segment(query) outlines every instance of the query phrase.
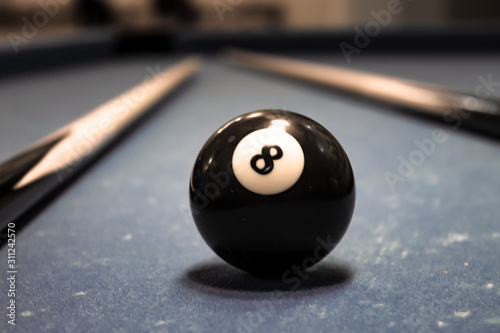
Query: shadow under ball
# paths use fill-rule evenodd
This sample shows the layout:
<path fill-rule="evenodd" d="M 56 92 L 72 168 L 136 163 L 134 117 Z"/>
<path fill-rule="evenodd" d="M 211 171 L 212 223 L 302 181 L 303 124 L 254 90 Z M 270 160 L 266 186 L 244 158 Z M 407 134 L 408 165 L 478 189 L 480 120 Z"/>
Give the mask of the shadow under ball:
<path fill-rule="evenodd" d="M 310 267 L 318 262 L 331 252 L 345 234 L 352 216 L 355 200 L 355 185 L 353 173 L 348 157 L 339 143 L 329 131 L 315 121 L 296 113 L 283 110 L 260 110 L 245 114 L 226 123 L 211 136 L 200 151 L 193 168 L 190 181 L 190 206 L 195 223 L 203 239 L 216 254 L 231 265 L 251 273 L 265 275 L 278 275 Z"/>

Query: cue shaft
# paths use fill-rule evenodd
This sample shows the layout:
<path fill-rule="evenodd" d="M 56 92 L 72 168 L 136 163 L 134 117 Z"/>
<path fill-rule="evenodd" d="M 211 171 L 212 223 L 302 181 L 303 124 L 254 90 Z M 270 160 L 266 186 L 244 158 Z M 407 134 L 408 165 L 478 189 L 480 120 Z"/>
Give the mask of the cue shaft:
<path fill-rule="evenodd" d="M 440 117 L 447 122 L 458 122 L 471 129 L 496 138 L 500 138 L 500 102 L 483 99 L 473 96 L 452 91 L 441 86 L 360 71 L 347 69 L 335 66 L 325 65 L 250 52 L 235 50 L 229 53 L 228 58 L 229 62 L 236 65 L 324 85 L 337 89 L 397 106 L 423 114 Z"/>
<path fill-rule="evenodd" d="M 92 161 L 142 116 L 146 113 L 164 97 L 197 72 L 201 65 L 197 57 L 189 57 L 146 80 L 80 118 L 47 136 L 0 165 L 0 228 L 5 228 L 52 192 L 67 182 Z"/>

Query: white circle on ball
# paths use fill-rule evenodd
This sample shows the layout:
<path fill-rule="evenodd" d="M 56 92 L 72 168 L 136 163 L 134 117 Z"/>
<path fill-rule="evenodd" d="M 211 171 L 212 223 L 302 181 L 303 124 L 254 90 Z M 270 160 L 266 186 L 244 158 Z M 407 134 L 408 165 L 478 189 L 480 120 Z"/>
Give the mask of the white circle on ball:
<path fill-rule="evenodd" d="M 268 128 L 255 131 L 247 135 L 239 142 L 234 151 L 232 159 L 232 163 L 235 176 L 239 183 L 247 189 L 255 193 L 263 195 L 271 195 L 280 193 L 285 191 L 294 185 L 300 177 L 304 168 L 304 154 L 300 145 L 296 139 L 285 131 L 284 126 L 272 126 Z"/>

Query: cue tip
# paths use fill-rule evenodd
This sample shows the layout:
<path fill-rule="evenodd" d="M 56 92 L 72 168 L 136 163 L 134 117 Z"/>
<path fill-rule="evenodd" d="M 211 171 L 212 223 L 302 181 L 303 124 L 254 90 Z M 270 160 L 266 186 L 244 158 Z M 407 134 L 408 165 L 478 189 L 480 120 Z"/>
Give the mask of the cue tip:
<path fill-rule="evenodd" d="M 167 71 L 171 71 L 176 68 L 186 73 L 186 76 L 190 76 L 195 74 L 199 72 L 201 69 L 203 65 L 203 60 L 201 55 L 197 54 L 193 54 L 188 56 L 187 56 L 182 59 L 176 63 L 171 67 L 168 68 Z"/>

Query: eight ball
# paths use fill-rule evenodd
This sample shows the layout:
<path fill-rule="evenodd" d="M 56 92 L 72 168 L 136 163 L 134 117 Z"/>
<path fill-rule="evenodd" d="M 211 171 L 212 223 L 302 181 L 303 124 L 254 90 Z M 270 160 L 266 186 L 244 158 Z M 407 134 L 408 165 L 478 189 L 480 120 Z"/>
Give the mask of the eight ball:
<path fill-rule="evenodd" d="M 195 223 L 201 235 L 210 248 L 221 258 L 232 265 L 250 273 L 272 275 L 282 274 L 293 267 L 307 268 L 318 262 L 333 250 L 345 233 L 350 222 L 355 202 L 355 185 L 353 173 L 348 157 L 339 143 L 328 130 L 316 122 L 299 114 L 283 110 L 261 110 L 245 114 L 226 123 L 211 136 L 200 151 L 193 168 L 190 181 L 190 205 Z"/>

